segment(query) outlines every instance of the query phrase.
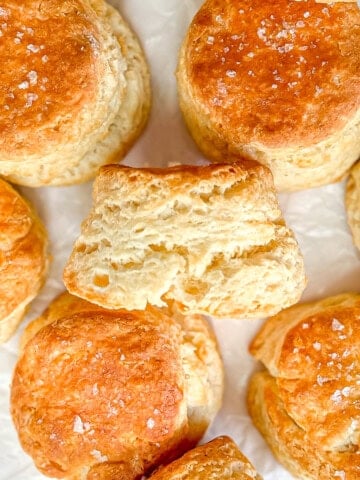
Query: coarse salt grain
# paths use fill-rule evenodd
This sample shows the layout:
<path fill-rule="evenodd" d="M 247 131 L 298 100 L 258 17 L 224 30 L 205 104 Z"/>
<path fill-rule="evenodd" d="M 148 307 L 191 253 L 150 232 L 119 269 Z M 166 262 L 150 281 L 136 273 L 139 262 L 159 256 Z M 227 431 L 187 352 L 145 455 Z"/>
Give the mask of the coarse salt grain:
<path fill-rule="evenodd" d="M 38 46 L 31 44 L 30 43 L 27 47 L 27 50 L 32 51 L 30 52 L 35 53 L 39 52 L 40 48 Z"/>
<path fill-rule="evenodd" d="M 85 431 L 84 425 L 80 416 L 77 415 L 74 417 L 73 430 L 76 433 L 83 434 Z"/>
<path fill-rule="evenodd" d="M 30 85 L 36 85 L 37 81 L 37 72 L 32 70 L 27 75 L 28 80 L 29 78 Z"/>
<path fill-rule="evenodd" d="M 235 71 L 233 70 L 227 70 L 226 73 L 227 76 L 231 78 L 233 78 L 237 75 Z"/>
<path fill-rule="evenodd" d="M 321 349 L 321 343 L 317 342 L 315 342 L 313 343 L 313 347 L 316 351 L 320 351 Z"/>
<path fill-rule="evenodd" d="M 154 428 L 155 424 L 155 423 L 154 419 L 150 418 L 149 418 L 146 423 L 147 427 L 147 428 L 152 429 Z"/>
<path fill-rule="evenodd" d="M 278 48 L 279 53 L 287 53 L 293 50 L 294 46 L 295 45 L 291 44 L 288 43 L 284 45 L 279 47 Z"/>
<path fill-rule="evenodd" d="M 22 90 L 29 88 L 29 83 L 28 81 L 24 81 L 18 85 L 18 88 Z"/>
<path fill-rule="evenodd" d="M 99 450 L 93 449 L 90 453 L 99 463 L 103 463 L 108 461 L 108 457 L 107 456 L 102 454 Z"/>
<path fill-rule="evenodd" d="M 330 379 L 326 377 L 323 377 L 319 375 L 317 377 L 317 383 L 320 387 L 321 386 L 326 383 L 330 381 Z"/>
<path fill-rule="evenodd" d="M 315 97 L 317 97 L 322 93 L 323 89 L 316 85 L 315 88 Z"/>
<path fill-rule="evenodd" d="M 265 34 L 266 34 L 266 29 L 264 28 L 258 28 L 257 30 L 257 34 L 260 39 L 265 42 L 267 41 L 267 38 Z"/>
<path fill-rule="evenodd" d="M 342 394 L 340 390 L 336 390 L 331 396 L 330 399 L 335 403 L 341 403 L 342 399 Z"/>
<path fill-rule="evenodd" d="M 332 324 L 332 330 L 335 331 L 341 331 L 345 328 L 344 326 L 338 319 L 334 318 L 333 317 Z"/>
<path fill-rule="evenodd" d="M 33 104 L 38 98 L 38 95 L 33 93 L 30 93 L 26 95 L 26 102 L 25 106 L 26 108 L 30 108 Z"/>
<path fill-rule="evenodd" d="M 349 396 L 351 392 L 351 387 L 344 387 L 341 392 L 343 396 L 348 397 L 349 397 Z"/>
<path fill-rule="evenodd" d="M 344 480 L 346 479 L 346 475 L 344 471 L 335 471 L 334 473 L 334 477 L 337 477 L 341 479 L 339 480 Z"/>

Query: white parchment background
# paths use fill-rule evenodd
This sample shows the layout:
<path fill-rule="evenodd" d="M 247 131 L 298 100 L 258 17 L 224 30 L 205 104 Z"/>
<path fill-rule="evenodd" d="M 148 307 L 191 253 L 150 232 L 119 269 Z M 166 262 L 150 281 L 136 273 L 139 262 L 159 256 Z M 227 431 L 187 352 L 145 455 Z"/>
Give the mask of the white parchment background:
<path fill-rule="evenodd" d="M 202 0 L 113 0 L 113 4 L 117 6 L 138 34 L 145 49 L 152 73 L 153 99 L 153 108 L 148 128 L 126 159 L 126 163 L 135 166 L 145 165 L 164 166 L 174 163 L 198 163 L 203 159 L 185 129 L 181 119 L 176 98 L 175 70 L 179 45 L 193 16 L 201 4 Z M 91 183 L 79 187 L 31 189 L 23 189 L 26 196 L 32 200 L 49 231 L 53 260 L 49 278 L 41 294 L 34 302 L 27 318 L 14 338 L 0 348 L 0 480 L 40 480 L 45 478 L 33 467 L 30 459 L 22 452 L 9 416 L 9 386 L 15 361 L 19 336 L 27 322 L 40 314 L 54 297 L 64 289 L 61 278 L 63 267 L 79 230 L 80 223 L 90 208 Z M 343 201 L 345 183 L 341 183 L 288 195 L 281 195 L 281 203 L 287 222 L 294 230 L 304 255 L 309 283 L 303 299 L 310 300 L 351 290 L 360 291 L 360 262 L 347 226 Z M 262 321 L 216 320 L 214 325 L 221 347 L 226 370 L 226 391 L 223 408 L 205 438 L 210 439 L 220 434 L 227 434 L 233 437 L 243 451 L 252 461 L 266 480 L 289 480 L 293 478 L 274 459 L 261 437 L 252 425 L 245 408 L 245 394 L 249 375 L 257 366 L 247 352 L 248 344 Z"/>

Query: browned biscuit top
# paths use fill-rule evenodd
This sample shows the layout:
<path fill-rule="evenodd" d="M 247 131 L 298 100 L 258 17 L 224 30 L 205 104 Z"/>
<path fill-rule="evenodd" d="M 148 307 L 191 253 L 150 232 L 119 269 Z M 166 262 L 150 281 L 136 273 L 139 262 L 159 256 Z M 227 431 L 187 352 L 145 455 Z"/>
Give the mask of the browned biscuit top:
<path fill-rule="evenodd" d="M 98 88 L 98 78 L 101 72 L 101 63 L 98 59 L 99 47 L 98 29 L 94 21 L 95 13 L 85 2 L 78 0 L 50 0 L 45 2 L 37 0 L 6 0 L 0 3 L 0 56 L 1 60 L 0 79 L 0 151 L 8 155 L 13 151 L 35 152 L 48 143 L 60 139 L 66 141 L 63 130 L 76 122 L 83 106 L 92 102 Z"/>
<path fill-rule="evenodd" d="M 259 142 L 272 147 L 299 145 L 306 146 L 320 141 L 341 128 L 354 116 L 360 105 L 360 11 L 357 5 L 340 3 L 329 5 L 320 4 L 312 0 L 300 2 L 289 0 L 208 0 L 195 17 L 184 45 L 184 63 L 191 93 L 206 114 L 210 115 L 226 138 L 230 135 L 233 142 Z"/>
<path fill-rule="evenodd" d="M 150 309 L 143 312 L 108 311 L 96 309 L 94 311 L 80 312 L 44 326 L 26 345 L 15 370 L 12 388 L 12 414 L 24 449 L 32 455 L 37 466 L 45 474 L 59 478 L 75 474 L 83 468 L 110 468 L 114 461 L 118 472 L 122 463 L 136 463 L 157 456 L 169 441 L 187 426 L 184 393 L 184 381 L 179 348 L 181 337 L 180 327 L 170 318 L 156 310 Z"/>

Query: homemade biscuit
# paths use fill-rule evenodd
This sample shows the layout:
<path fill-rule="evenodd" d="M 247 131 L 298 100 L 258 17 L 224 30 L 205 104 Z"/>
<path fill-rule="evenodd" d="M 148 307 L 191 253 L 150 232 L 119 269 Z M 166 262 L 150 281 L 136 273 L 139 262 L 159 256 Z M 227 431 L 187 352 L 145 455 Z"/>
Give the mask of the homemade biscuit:
<path fill-rule="evenodd" d="M 138 169 L 113 165 L 102 168 L 94 184 L 92 211 L 83 223 L 81 235 L 76 242 L 64 272 L 64 283 L 71 293 L 108 308 L 144 309 L 147 304 L 162 306 L 173 300 L 179 303 L 183 312 L 208 314 L 220 317 L 259 317 L 271 314 L 298 301 L 305 286 L 304 265 L 297 243 L 292 233 L 284 224 L 269 169 L 255 162 L 245 160 L 230 164 L 197 167 L 184 165 L 166 169 Z"/>
<path fill-rule="evenodd" d="M 186 453 L 179 459 L 167 466 L 160 469 L 150 477 L 153 480 L 236 480 L 251 480 L 249 479 L 261 480 L 261 478 L 248 460 L 239 450 L 236 445 L 229 437 L 221 436 L 206 444 L 198 447 Z"/>
<path fill-rule="evenodd" d="M 1 277 L 0 288 L 0 343 L 8 340 L 13 333 L 24 316 L 28 305 L 38 293 L 45 279 L 48 266 L 47 243 L 47 235 L 41 222 L 29 204 L 7 183 L 0 179 L 0 273 Z"/>
<path fill-rule="evenodd" d="M 70 478 L 74 480 L 115 479 L 132 480 L 165 461 L 169 461 L 195 446 L 220 408 L 223 390 L 223 375 L 222 364 L 213 332 L 201 316 L 184 317 L 167 311 L 151 307 L 143 311 L 108 311 L 65 293 L 58 297 L 44 314 L 27 328 L 22 344 L 22 351 L 14 373 L 11 391 L 11 412 L 23 448 L 33 459 L 37 467 L 43 474 L 58 478 Z"/>
<path fill-rule="evenodd" d="M 346 189 L 345 201 L 347 213 L 347 217 L 348 221 L 353 237 L 354 242 L 356 246 L 360 249 L 360 163 L 357 163 L 351 170 Z"/>
<path fill-rule="evenodd" d="M 103 0 L 51 0 L 43 2 L 36 0 L 6 0 L 1 3 L 0 14 L 0 56 L 2 68 L 0 74 L 0 174 L 15 183 L 34 187 L 44 185 L 63 185 L 83 182 L 95 176 L 99 166 L 122 158 L 143 128 L 149 112 L 150 95 L 149 76 L 143 53 L 137 39 L 117 11 Z"/>
<path fill-rule="evenodd" d="M 177 74 L 180 105 L 187 125 L 198 146 L 206 156 L 216 162 L 232 161 L 233 155 L 237 154 L 257 160 L 271 168 L 277 189 L 289 191 L 313 187 L 334 182 L 344 177 L 351 166 L 360 156 L 360 10 L 355 3 L 324 5 L 311 0 L 302 2 L 290 0 L 207 0 L 193 20 L 181 49 Z"/>
<path fill-rule="evenodd" d="M 265 364 L 267 371 L 256 373 L 251 379 L 248 397 L 248 408 L 256 426 L 264 436 L 278 460 L 286 466 L 296 478 L 311 480 L 327 480 L 332 479 L 355 480 L 360 478 L 359 446 L 360 442 L 360 417 L 358 403 L 360 392 L 359 380 L 360 368 L 359 360 L 360 330 L 360 294 L 344 294 L 313 303 L 294 306 L 269 319 L 255 338 L 250 348 L 251 353 Z"/>

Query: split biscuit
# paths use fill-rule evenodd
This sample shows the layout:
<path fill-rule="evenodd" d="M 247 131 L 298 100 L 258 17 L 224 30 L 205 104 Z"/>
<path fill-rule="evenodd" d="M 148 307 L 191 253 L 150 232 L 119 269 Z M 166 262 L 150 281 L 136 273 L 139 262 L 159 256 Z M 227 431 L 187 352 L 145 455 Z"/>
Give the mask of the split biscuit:
<path fill-rule="evenodd" d="M 102 168 L 94 184 L 92 209 L 82 228 L 64 272 L 64 282 L 69 292 L 106 308 L 144 309 L 148 304 L 162 306 L 172 301 L 178 302 L 183 312 L 205 314 L 221 317 L 261 317 L 273 314 L 299 300 L 305 286 L 304 262 L 292 231 L 285 226 L 269 169 L 255 162 L 240 160 L 232 164 L 215 164 L 199 167 L 183 165 L 167 169 L 140 169 L 113 165 Z"/>

